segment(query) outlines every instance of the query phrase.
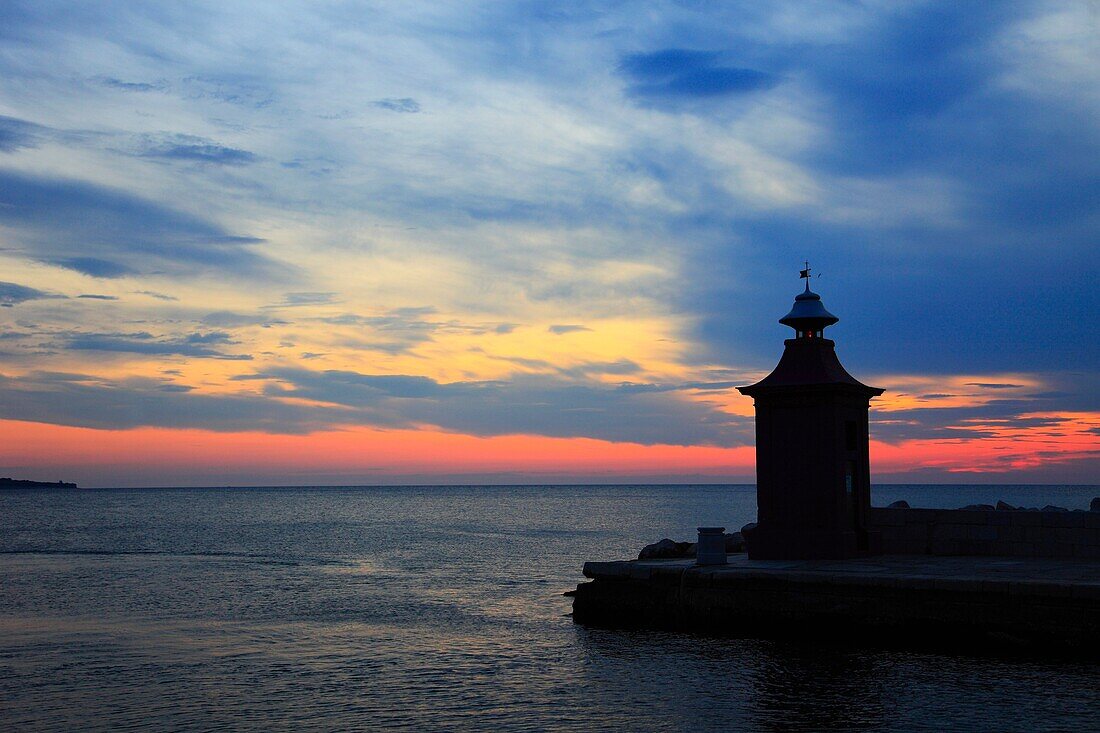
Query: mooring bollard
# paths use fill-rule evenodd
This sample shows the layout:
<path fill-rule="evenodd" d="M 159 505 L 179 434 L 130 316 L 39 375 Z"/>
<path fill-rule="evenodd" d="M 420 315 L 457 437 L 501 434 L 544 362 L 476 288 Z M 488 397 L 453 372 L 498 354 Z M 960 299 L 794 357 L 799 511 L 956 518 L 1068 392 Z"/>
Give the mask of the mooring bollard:
<path fill-rule="evenodd" d="M 698 541 L 696 547 L 696 565 L 713 565 L 726 564 L 727 560 L 725 548 L 725 527 L 698 527 Z"/>

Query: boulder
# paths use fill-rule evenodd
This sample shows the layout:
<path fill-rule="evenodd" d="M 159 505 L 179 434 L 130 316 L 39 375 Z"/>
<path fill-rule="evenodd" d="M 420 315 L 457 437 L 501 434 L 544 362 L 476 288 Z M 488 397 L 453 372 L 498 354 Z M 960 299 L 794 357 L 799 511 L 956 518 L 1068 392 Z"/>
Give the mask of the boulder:
<path fill-rule="evenodd" d="M 724 535 L 725 541 L 725 551 L 728 553 L 736 553 L 743 552 L 745 548 L 743 535 L 739 532 L 735 532 L 733 533 L 727 533 Z"/>
<path fill-rule="evenodd" d="M 1067 508 L 1053 505 L 1047 505 L 1042 508 L 1042 511 L 1047 512 L 1066 512 L 1070 511 Z"/>
<path fill-rule="evenodd" d="M 968 505 L 962 508 L 962 510 L 969 511 L 992 511 L 995 509 L 993 505 L 987 504 L 971 504 L 973 505 Z"/>
<path fill-rule="evenodd" d="M 1090 511 L 1096 512 L 1100 512 L 1100 497 L 1096 497 L 1091 500 L 1090 507 Z"/>
<path fill-rule="evenodd" d="M 1015 510 L 1019 509 L 1019 508 L 1001 500 L 998 500 L 996 507 L 997 510 Z"/>
<path fill-rule="evenodd" d="M 898 500 L 888 505 L 887 508 L 896 509 L 907 509 L 911 508 L 909 504 L 906 500 Z"/>
<path fill-rule="evenodd" d="M 694 544 L 686 542 L 676 542 L 668 538 L 665 538 L 656 543 L 645 546 L 639 554 L 638 559 L 642 560 L 649 559 L 663 559 L 688 557 L 689 549 L 693 554 L 694 550 Z"/>

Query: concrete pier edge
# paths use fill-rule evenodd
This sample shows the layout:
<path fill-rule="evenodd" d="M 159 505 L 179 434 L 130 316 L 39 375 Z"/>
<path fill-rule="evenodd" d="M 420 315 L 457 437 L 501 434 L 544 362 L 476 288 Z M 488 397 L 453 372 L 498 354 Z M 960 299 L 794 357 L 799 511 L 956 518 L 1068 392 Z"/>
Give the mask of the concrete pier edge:
<path fill-rule="evenodd" d="M 585 562 L 584 573 L 592 581 L 580 584 L 573 594 L 573 617 L 577 624 L 607 628 L 654 628 L 736 636 L 823 639 L 844 635 L 850 642 L 887 643 L 952 649 L 1020 651 L 1100 658 L 1100 561 L 1082 560 L 907 556 L 888 556 L 846 561 L 753 561 L 741 554 L 728 556 L 728 565 L 696 566 L 692 560 Z"/>

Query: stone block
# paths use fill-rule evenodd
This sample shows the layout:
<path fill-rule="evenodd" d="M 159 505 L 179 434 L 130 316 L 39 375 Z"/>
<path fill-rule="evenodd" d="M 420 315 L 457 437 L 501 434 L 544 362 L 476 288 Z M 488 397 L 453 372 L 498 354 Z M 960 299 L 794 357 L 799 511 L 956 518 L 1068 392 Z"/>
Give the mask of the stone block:
<path fill-rule="evenodd" d="M 1056 542 L 1054 545 L 1054 553 L 1053 557 L 1068 558 L 1074 557 L 1074 546 L 1072 543 L 1062 542 Z"/>
<path fill-rule="evenodd" d="M 993 542 L 997 540 L 999 536 L 998 531 L 999 528 L 994 526 L 984 526 L 974 525 L 968 527 L 968 539 L 985 542 Z"/>
<path fill-rule="evenodd" d="M 1042 513 L 1036 512 L 1024 511 L 1013 515 L 1013 524 L 1016 526 L 1040 526 L 1042 519 Z"/>
<path fill-rule="evenodd" d="M 1081 511 L 1074 511 L 1063 516 L 1063 520 L 1064 524 L 1060 526 L 1076 528 L 1083 528 L 1086 526 L 1085 521 L 1089 513 Z"/>
<path fill-rule="evenodd" d="M 1034 557 L 1036 551 L 1034 542 L 1014 542 L 1009 547 L 1011 555 L 1017 557 Z"/>
<path fill-rule="evenodd" d="M 907 541 L 919 541 L 923 542 L 927 540 L 928 534 L 928 529 L 926 525 L 906 525 L 897 535 Z"/>
<path fill-rule="evenodd" d="M 1033 543 L 1033 544 L 1042 542 L 1047 533 L 1043 527 L 1039 526 L 1028 526 L 1024 528 L 1025 532 L 1024 538 L 1026 542 Z"/>
<path fill-rule="evenodd" d="M 1060 511 L 1045 511 L 1040 512 L 1041 520 L 1041 525 L 1047 527 L 1057 527 L 1066 526 L 1067 522 L 1071 519 L 1072 515 L 1064 509 Z"/>
<path fill-rule="evenodd" d="M 961 555 L 960 540 L 952 538 L 953 539 L 942 539 L 937 541 L 933 541 L 931 548 L 932 550 L 931 554 L 943 556 Z"/>

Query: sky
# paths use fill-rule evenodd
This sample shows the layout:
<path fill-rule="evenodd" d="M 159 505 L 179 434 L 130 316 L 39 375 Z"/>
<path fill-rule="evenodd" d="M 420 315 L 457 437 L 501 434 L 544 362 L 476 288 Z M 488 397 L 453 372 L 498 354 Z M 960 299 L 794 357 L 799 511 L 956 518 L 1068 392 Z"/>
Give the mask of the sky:
<path fill-rule="evenodd" d="M 827 331 L 850 373 L 887 392 L 871 404 L 872 481 L 924 483 L 1100 483 L 1100 247 L 1100 6 L 1092 2 L 437 2 L 75 2 L 6 0 L 0 14 L 0 474 L 97 486 L 754 481 L 753 404 L 734 389 L 770 372 L 790 331 L 777 323 L 801 288 L 797 270 L 810 260 L 814 289 L 841 321 Z"/>

